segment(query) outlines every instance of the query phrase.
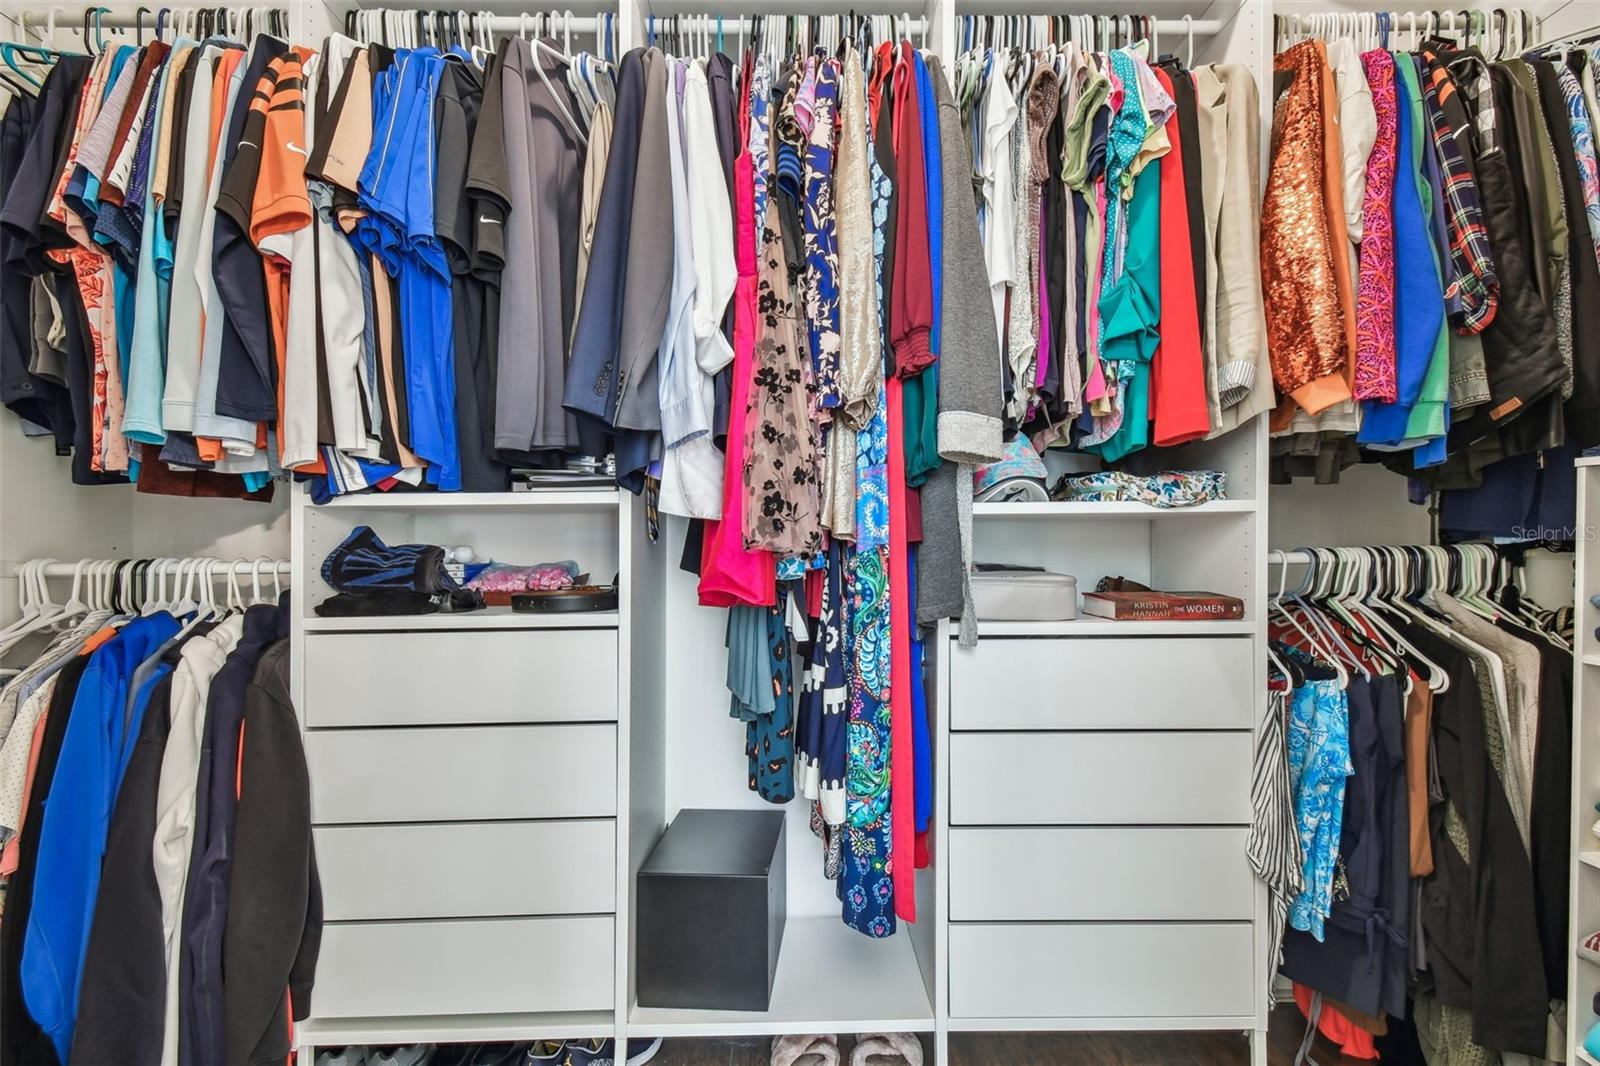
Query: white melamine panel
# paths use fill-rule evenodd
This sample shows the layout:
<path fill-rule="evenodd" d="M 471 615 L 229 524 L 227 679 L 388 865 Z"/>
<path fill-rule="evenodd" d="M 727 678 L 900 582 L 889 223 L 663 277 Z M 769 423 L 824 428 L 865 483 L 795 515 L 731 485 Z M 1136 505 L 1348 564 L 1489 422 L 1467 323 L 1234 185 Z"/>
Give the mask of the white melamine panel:
<path fill-rule="evenodd" d="M 1245 852 L 1248 830 L 1242 827 L 1086 827 L 952 829 L 946 856 L 950 875 L 950 920 L 955 921 L 1090 921 L 1251 920 L 1254 906 L 1254 883 Z"/>
<path fill-rule="evenodd" d="M 955 734 L 951 740 L 951 821 L 952 825 L 1247 824 L 1252 820 L 1249 799 L 1252 739 L 1248 732 L 1156 733 Z"/>
<path fill-rule="evenodd" d="M 1044 1018 L 1082 1016 L 1110 1018 L 1148 1016 L 1189 1017 L 1250 1014 L 1254 1011 L 1253 932 L 1249 923 L 1187 924 L 957 924 L 950 928 L 950 1007 L 952 1017 Z"/>
<path fill-rule="evenodd" d="M 315 837 L 326 921 L 348 920 L 610 913 L 616 909 L 615 856 L 615 821 L 608 819 L 560 821 L 317 827 Z"/>
<path fill-rule="evenodd" d="M 318 1018 L 602 1010 L 614 1005 L 613 916 L 391 922 L 331 923 L 324 928 L 314 1003 Z"/>
<path fill-rule="evenodd" d="M 307 697 L 303 712 L 308 727 L 519 722 L 605 721 L 617 718 L 617 633 L 613 630 L 353 633 L 309 633 L 305 642 Z"/>
<path fill-rule="evenodd" d="M 1247 638 L 1103 639 L 983 639 L 974 649 L 951 645 L 951 729 L 956 730 L 1162 729 L 1250 729 L 1253 723 L 1252 644 Z"/>
<path fill-rule="evenodd" d="M 534 726 L 312 731 L 304 736 L 312 786 L 313 818 L 320 824 L 508 819 L 609 817 L 616 814 L 616 728 L 612 725 L 548 725 Z"/>

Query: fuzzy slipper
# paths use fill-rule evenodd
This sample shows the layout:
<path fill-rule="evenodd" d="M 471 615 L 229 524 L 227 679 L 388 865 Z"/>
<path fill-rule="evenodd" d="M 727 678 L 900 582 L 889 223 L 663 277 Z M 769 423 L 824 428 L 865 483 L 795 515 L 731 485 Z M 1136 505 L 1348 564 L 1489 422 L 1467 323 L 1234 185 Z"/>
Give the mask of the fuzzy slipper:
<path fill-rule="evenodd" d="M 855 1044 L 850 1061 L 850 1066 L 923 1066 L 923 1049 L 920 1041 L 915 1034 L 908 1033 L 866 1034 Z"/>
<path fill-rule="evenodd" d="M 841 1060 L 836 1036 L 831 1034 L 821 1035 L 784 1035 L 773 1038 L 770 1066 L 840 1066 Z"/>

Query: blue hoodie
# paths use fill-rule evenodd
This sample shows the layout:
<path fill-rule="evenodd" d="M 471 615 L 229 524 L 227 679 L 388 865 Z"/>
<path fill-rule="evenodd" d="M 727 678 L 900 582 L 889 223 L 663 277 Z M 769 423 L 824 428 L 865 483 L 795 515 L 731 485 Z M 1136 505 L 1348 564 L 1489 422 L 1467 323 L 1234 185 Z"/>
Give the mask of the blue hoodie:
<path fill-rule="evenodd" d="M 134 670 L 179 631 L 179 622 L 165 612 L 131 620 L 117 636 L 93 653 L 74 699 L 40 831 L 34 900 L 27 927 L 20 970 L 23 998 L 32 1017 L 53 1042 L 61 1062 L 67 1062 L 76 1018 L 81 971 L 96 899 L 109 822 L 127 753 L 139 733 L 139 721 L 128 721 L 128 687 Z"/>

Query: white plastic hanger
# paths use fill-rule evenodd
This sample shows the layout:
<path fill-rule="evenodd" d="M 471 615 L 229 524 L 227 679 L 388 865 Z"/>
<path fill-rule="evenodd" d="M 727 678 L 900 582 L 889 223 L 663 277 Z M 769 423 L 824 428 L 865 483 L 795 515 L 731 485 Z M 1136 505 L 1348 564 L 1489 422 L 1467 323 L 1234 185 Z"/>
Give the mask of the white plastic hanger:
<path fill-rule="evenodd" d="M 63 606 L 50 601 L 45 572 L 46 567 L 60 561 L 55 559 L 36 560 L 27 572 L 36 601 L 35 611 L 24 623 L 6 633 L 0 643 L 0 652 L 8 650 L 24 637 L 47 627 L 63 614 Z"/>
<path fill-rule="evenodd" d="M 1324 646 L 1320 640 L 1314 636 L 1284 607 L 1283 602 L 1286 590 L 1287 566 L 1280 569 L 1280 584 L 1277 594 L 1269 603 L 1269 613 L 1277 613 L 1308 642 L 1309 646 L 1319 654 L 1335 671 L 1341 689 L 1347 689 L 1350 682 L 1350 675 L 1340 659 Z"/>
<path fill-rule="evenodd" d="M 227 563 L 227 611 L 245 611 L 245 594 L 238 584 L 238 563 Z"/>
<path fill-rule="evenodd" d="M 37 617 L 40 605 L 34 596 L 33 573 L 38 561 L 30 560 L 19 564 L 17 571 L 19 615 L 15 620 L 0 631 L 0 642 L 4 642 L 11 634 Z"/>
<path fill-rule="evenodd" d="M 1347 664 L 1370 680 L 1371 672 L 1363 659 L 1328 620 L 1318 604 L 1328 597 L 1334 572 L 1331 555 L 1326 549 L 1311 549 L 1318 562 L 1309 575 L 1312 580 L 1311 601 L 1303 594 L 1292 595 L 1291 600 L 1301 609 L 1303 618 L 1328 641 L 1328 645 L 1335 653 L 1343 656 Z"/>
<path fill-rule="evenodd" d="M 1423 664 L 1428 670 L 1428 686 L 1432 692 L 1441 693 L 1449 688 L 1449 678 L 1446 672 L 1402 636 L 1369 602 L 1375 591 L 1375 554 L 1366 550 L 1358 550 L 1361 569 L 1361 588 L 1358 597 L 1350 601 L 1351 608 L 1376 629 L 1382 633 L 1398 648 Z"/>

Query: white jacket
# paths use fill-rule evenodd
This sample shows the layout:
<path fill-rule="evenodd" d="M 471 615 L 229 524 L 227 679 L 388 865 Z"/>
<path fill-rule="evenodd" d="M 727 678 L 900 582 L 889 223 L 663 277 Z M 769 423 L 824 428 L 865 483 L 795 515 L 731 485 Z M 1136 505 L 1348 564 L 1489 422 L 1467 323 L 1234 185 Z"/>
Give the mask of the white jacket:
<path fill-rule="evenodd" d="M 162 1065 L 176 1066 L 178 1059 L 179 989 L 182 912 L 196 816 L 196 791 L 206 707 L 211 681 L 243 634 L 243 615 L 234 613 L 205 635 L 192 638 L 182 645 L 180 661 L 172 676 L 170 696 L 170 731 L 161 766 L 157 794 L 156 826 L 152 850 L 153 866 L 161 900 L 167 974 Z"/>

